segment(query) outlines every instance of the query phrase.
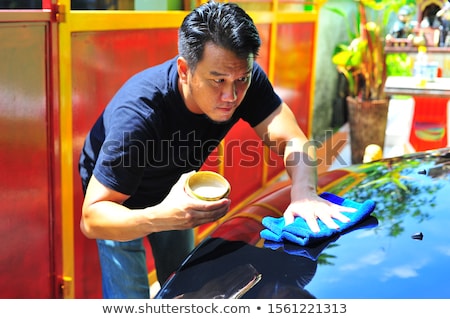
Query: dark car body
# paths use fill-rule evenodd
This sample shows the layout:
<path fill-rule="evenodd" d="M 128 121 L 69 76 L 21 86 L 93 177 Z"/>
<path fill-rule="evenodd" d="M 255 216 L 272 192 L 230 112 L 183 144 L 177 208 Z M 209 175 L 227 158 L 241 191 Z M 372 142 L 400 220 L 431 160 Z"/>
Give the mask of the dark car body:
<path fill-rule="evenodd" d="M 319 192 L 328 192 L 359 202 L 371 199 L 377 203 L 372 216 L 345 232 L 329 238 L 311 247 L 305 247 L 290 243 L 269 243 L 260 237 L 262 217 L 269 216 L 280 217 L 290 201 L 290 183 L 286 180 L 274 183 L 246 206 L 231 214 L 205 239 L 200 243 L 168 281 L 161 288 L 155 298 L 381 298 L 450 298 L 450 148 L 405 155 L 364 164 L 353 165 L 319 175 Z"/>

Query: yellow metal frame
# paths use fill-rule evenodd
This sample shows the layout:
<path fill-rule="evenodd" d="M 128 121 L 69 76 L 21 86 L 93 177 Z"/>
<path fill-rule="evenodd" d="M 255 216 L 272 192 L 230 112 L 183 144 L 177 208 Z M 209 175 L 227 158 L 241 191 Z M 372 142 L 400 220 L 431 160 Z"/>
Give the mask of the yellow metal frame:
<path fill-rule="evenodd" d="M 178 28 L 188 11 L 127 11 L 123 10 L 115 11 L 70 11 L 70 0 L 60 0 L 57 6 L 59 11 L 57 15 L 59 39 L 60 101 L 61 175 L 62 226 L 63 268 L 63 277 L 69 282 L 74 282 L 75 271 L 74 266 L 74 225 L 73 221 L 74 215 L 73 180 L 73 159 L 72 122 L 73 118 L 72 107 L 72 79 L 71 35 L 75 32 L 160 28 Z M 312 1 L 313 11 L 285 12 L 279 10 L 279 0 L 273 0 L 270 11 L 248 11 L 256 24 L 271 24 L 272 40 L 270 44 L 270 53 L 268 76 L 273 80 L 275 59 L 277 26 L 284 23 L 309 22 L 318 22 L 318 13 L 320 8 L 327 0 Z M 309 123 L 312 123 L 312 111 L 314 103 L 314 81 L 311 82 Z M 72 289 L 66 289 L 64 298 L 75 298 L 75 288 L 74 284 L 68 285 Z M 267 167 L 263 174 L 263 185 L 269 182 L 267 178 Z M 312 79 L 315 79 L 315 56 L 313 56 Z M 317 34 L 314 34 L 314 52 L 316 52 Z M 307 133 L 311 137 L 311 127 Z M 223 167 L 218 170 L 223 172 Z"/>

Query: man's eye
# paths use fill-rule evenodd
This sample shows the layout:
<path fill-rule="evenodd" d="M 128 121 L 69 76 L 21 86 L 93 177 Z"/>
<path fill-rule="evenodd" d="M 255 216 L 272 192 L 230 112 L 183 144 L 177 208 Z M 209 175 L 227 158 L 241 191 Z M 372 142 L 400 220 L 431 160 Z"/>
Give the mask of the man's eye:
<path fill-rule="evenodd" d="M 250 79 L 249 78 L 247 75 L 246 77 L 242 77 L 238 79 L 238 81 L 242 82 L 246 82 Z"/>
<path fill-rule="evenodd" d="M 214 79 L 213 81 L 216 83 L 222 83 L 226 80 L 222 79 Z"/>

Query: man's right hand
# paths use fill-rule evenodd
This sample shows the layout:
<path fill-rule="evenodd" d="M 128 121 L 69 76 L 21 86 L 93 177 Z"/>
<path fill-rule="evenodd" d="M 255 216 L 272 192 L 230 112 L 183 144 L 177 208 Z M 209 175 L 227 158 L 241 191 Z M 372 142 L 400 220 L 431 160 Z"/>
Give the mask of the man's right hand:
<path fill-rule="evenodd" d="M 160 213 L 154 211 L 155 216 L 154 226 L 163 230 L 170 230 L 164 228 L 169 228 L 174 230 L 193 228 L 203 224 L 216 221 L 225 215 L 230 208 L 231 200 L 227 198 L 214 201 L 206 201 L 191 197 L 186 193 L 185 188 L 186 181 L 195 171 L 183 174 L 171 190 L 167 197 L 157 207 L 161 208 Z"/>

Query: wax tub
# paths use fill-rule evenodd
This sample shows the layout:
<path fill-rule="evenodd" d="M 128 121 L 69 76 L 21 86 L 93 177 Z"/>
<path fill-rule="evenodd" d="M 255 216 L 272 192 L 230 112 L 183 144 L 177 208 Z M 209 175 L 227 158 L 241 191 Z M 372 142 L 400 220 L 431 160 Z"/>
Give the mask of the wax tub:
<path fill-rule="evenodd" d="M 188 194 L 192 197 L 197 198 L 202 200 L 211 201 L 218 200 L 228 196 L 230 192 L 231 188 L 229 182 L 221 175 L 215 172 L 209 171 L 200 171 L 195 173 L 188 178 L 186 182 L 185 189 Z"/>

